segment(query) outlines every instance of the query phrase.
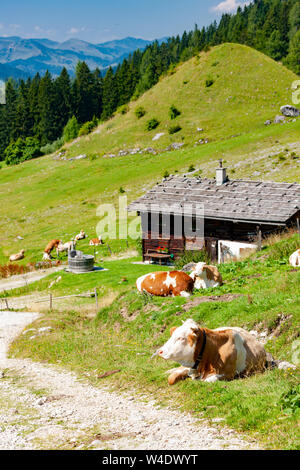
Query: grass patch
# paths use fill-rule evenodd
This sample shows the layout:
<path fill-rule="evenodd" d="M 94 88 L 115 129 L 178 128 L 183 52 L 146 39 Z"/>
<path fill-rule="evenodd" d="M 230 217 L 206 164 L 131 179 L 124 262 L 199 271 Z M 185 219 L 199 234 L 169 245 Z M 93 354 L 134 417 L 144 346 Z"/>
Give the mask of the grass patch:
<path fill-rule="evenodd" d="M 188 318 L 193 318 L 202 325 L 211 328 L 223 326 L 240 326 L 248 329 L 267 330 L 270 334 L 278 325 L 278 319 L 284 313 L 287 320 L 281 324 L 279 335 L 268 341 L 265 348 L 278 359 L 291 361 L 293 357 L 293 345 L 299 340 L 300 302 L 299 284 L 300 280 L 300 271 L 294 271 L 285 263 L 268 259 L 250 259 L 242 262 L 221 265 L 220 269 L 225 282 L 223 286 L 197 293 L 194 297 L 213 294 L 237 293 L 245 294 L 229 303 L 213 302 L 202 303 L 186 313 L 182 308 L 187 300 L 182 298 L 150 298 L 138 295 L 134 287 L 134 278 L 139 268 L 146 272 L 146 266 L 133 265 L 132 276 L 125 290 L 119 287 L 112 272 L 103 282 L 109 287 L 119 288 L 119 294 L 112 304 L 100 310 L 94 321 L 85 315 L 84 309 L 80 312 L 69 311 L 48 313 L 44 318 L 37 321 L 39 325 L 53 326 L 53 332 L 45 337 L 41 336 L 31 341 L 22 336 L 12 345 L 11 354 L 61 364 L 87 376 L 93 384 L 102 384 L 96 376 L 109 370 L 122 369 L 120 373 L 104 380 L 113 388 L 124 390 L 134 387 L 148 392 L 158 400 L 161 405 L 172 405 L 191 412 L 196 416 L 211 419 L 217 417 L 224 418 L 226 424 L 257 439 L 265 448 L 280 449 L 296 449 L 299 445 L 299 409 L 295 404 L 291 413 L 283 400 L 293 401 L 295 388 L 299 380 L 299 369 L 286 371 L 274 370 L 244 379 L 214 384 L 206 384 L 187 380 L 171 388 L 167 385 L 166 372 L 173 364 L 150 358 L 153 352 L 168 339 L 170 327 L 177 325 Z M 126 266 L 120 262 L 114 267 L 124 274 Z"/>

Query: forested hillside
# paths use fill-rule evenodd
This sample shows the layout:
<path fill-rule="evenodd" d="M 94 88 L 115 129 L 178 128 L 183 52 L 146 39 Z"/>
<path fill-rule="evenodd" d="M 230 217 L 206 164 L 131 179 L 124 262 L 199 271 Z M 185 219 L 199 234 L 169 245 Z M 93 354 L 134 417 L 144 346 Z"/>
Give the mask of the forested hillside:
<path fill-rule="evenodd" d="M 176 64 L 187 60 L 212 46 L 227 42 L 234 42 L 248 45 L 268 55 L 277 61 L 281 61 L 295 72 L 300 74 L 300 0 L 255 0 L 249 5 L 238 9 L 235 15 L 224 14 L 219 23 L 213 23 L 209 27 L 200 29 L 196 24 L 194 30 L 179 36 L 170 38 L 162 44 L 156 42 L 148 46 L 144 52 L 138 50 L 128 57 L 115 69 L 109 68 L 103 77 L 99 70 L 91 71 L 84 62 L 78 62 L 75 79 L 71 79 L 66 69 L 63 69 L 59 77 L 54 80 L 48 71 L 42 78 L 37 74 L 33 79 L 21 80 L 17 83 L 11 80 L 7 82 L 6 88 L 7 104 L 0 107 L 0 158 L 10 164 L 16 163 L 41 155 L 40 148 L 52 142 L 57 142 L 51 147 L 46 147 L 45 152 L 57 149 L 68 139 L 75 138 L 83 124 L 87 123 L 80 133 L 89 133 L 98 123 L 111 117 L 119 107 L 120 112 L 126 114 L 126 105 L 131 99 L 139 96 L 156 84 L 163 74 L 172 74 Z M 61 139 L 65 127 L 69 120 L 69 125 Z"/>

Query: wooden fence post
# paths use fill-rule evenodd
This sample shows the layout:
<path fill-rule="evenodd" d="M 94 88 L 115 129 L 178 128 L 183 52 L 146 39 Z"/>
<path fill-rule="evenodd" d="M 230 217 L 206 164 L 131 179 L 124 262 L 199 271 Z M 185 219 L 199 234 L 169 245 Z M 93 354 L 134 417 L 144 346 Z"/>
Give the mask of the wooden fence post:
<path fill-rule="evenodd" d="M 224 263 L 224 256 L 223 245 L 224 244 L 220 243 L 220 251 L 221 257 L 220 255 L 221 261 L 221 263 Z"/>
<path fill-rule="evenodd" d="M 96 307 L 97 312 L 98 310 L 98 299 L 97 288 L 95 288 L 95 293 Z"/>
<path fill-rule="evenodd" d="M 300 236 L 300 220 L 298 216 L 296 220 L 297 222 L 297 228 L 299 236 Z"/>
<path fill-rule="evenodd" d="M 6 304 L 7 310 L 9 310 L 8 300 L 6 298 L 4 299 Z"/>
<path fill-rule="evenodd" d="M 52 311 L 53 306 L 53 302 L 52 293 L 50 293 L 50 310 Z"/>
<path fill-rule="evenodd" d="M 262 247 L 262 232 L 260 226 L 257 226 L 257 230 L 258 242 L 258 251 L 261 251 Z"/>

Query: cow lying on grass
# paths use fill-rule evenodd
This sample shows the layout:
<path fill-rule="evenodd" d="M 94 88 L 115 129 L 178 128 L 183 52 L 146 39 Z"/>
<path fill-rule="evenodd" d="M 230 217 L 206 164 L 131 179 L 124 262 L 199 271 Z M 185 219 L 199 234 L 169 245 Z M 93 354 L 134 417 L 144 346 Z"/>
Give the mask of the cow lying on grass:
<path fill-rule="evenodd" d="M 294 267 L 300 267 L 300 249 L 299 249 L 290 256 L 289 261 L 290 265 Z"/>
<path fill-rule="evenodd" d="M 80 233 L 75 236 L 75 241 L 79 241 L 82 240 L 86 238 L 86 235 L 84 231 L 82 230 L 81 229 Z"/>
<path fill-rule="evenodd" d="M 137 279 L 136 284 L 137 288 L 140 293 L 144 293 L 145 292 L 151 295 L 164 297 L 169 296 L 179 296 L 186 297 L 190 296 L 193 291 L 194 287 L 194 281 L 188 274 L 178 271 L 174 271 L 170 272 L 156 272 L 145 275 Z"/>
<path fill-rule="evenodd" d="M 10 262 L 18 261 L 24 259 L 25 255 L 25 251 L 23 248 L 19 253 L 11 255 L 9 259 Z"/>
<path fill-rule="evenodd" d="M 275 364 L 272 358 L 268 355 L 263 346 L 257 341 L 255 337 L 245 330 L 241 328 L 231 328 L 227 327 L 210 330 L 206 328 L 201 328 L 194 320 L 190 319 L 183 323 L 180 327 L 171 329 L 171 338 L 153 355 L 161 357 L 166 360 L 170 360 L 179 363 L 182 367 L 169 371 L 168 383 L 172 385 L 179 381 L 189 377 L 206 382 L 215 382 L 219 380 L 231 380 L 237 377 L 245 376 L 264 371 L 266 367 L 274 366 Z"/>
<path fill-rule="evenodd" d="M 222 284 L 222 278 L 217 268 L 213 266 L 209 266 L 204 263 L 198 263 L 190 276 L 182 271 L 162 272 L 156 272 L 145 275 L 139 278 L 136 283 L 138 291 L 141 293 L 145 292 L 151 295 L 164 297 L 169 296 L 178 296 L 189 297 L 192 293 L 194 289 L 198 289 L 212 287 L 216 287 Z"/>
<path fill-rule="evenodd" d="M 217 267 L 209 265 L 203 262 L 198 262 L 194 268 L 190 276 L 195 282 L 195 288 L 198 289 L 214 288 L 222 285 L 223 281 L 221 275 L 218 270 Z"/>
<path fill-rule="evenodd" d="M 100 236 L 99 238 L 91 239 L 89 243 L 90 246 L 99 246 L 104 244 Z"/>

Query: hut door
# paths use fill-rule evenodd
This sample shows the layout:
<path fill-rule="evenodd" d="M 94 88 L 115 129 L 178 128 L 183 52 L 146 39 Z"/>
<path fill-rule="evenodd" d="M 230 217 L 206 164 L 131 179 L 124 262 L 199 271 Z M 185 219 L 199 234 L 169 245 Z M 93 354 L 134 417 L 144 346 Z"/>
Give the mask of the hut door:
<path fill-rule="evenodd" d="M 218 259 L 218 240 L 215 238 L 206 238 L 205 243 L 205 247 L 212 261 L 217 261 Z"/>

